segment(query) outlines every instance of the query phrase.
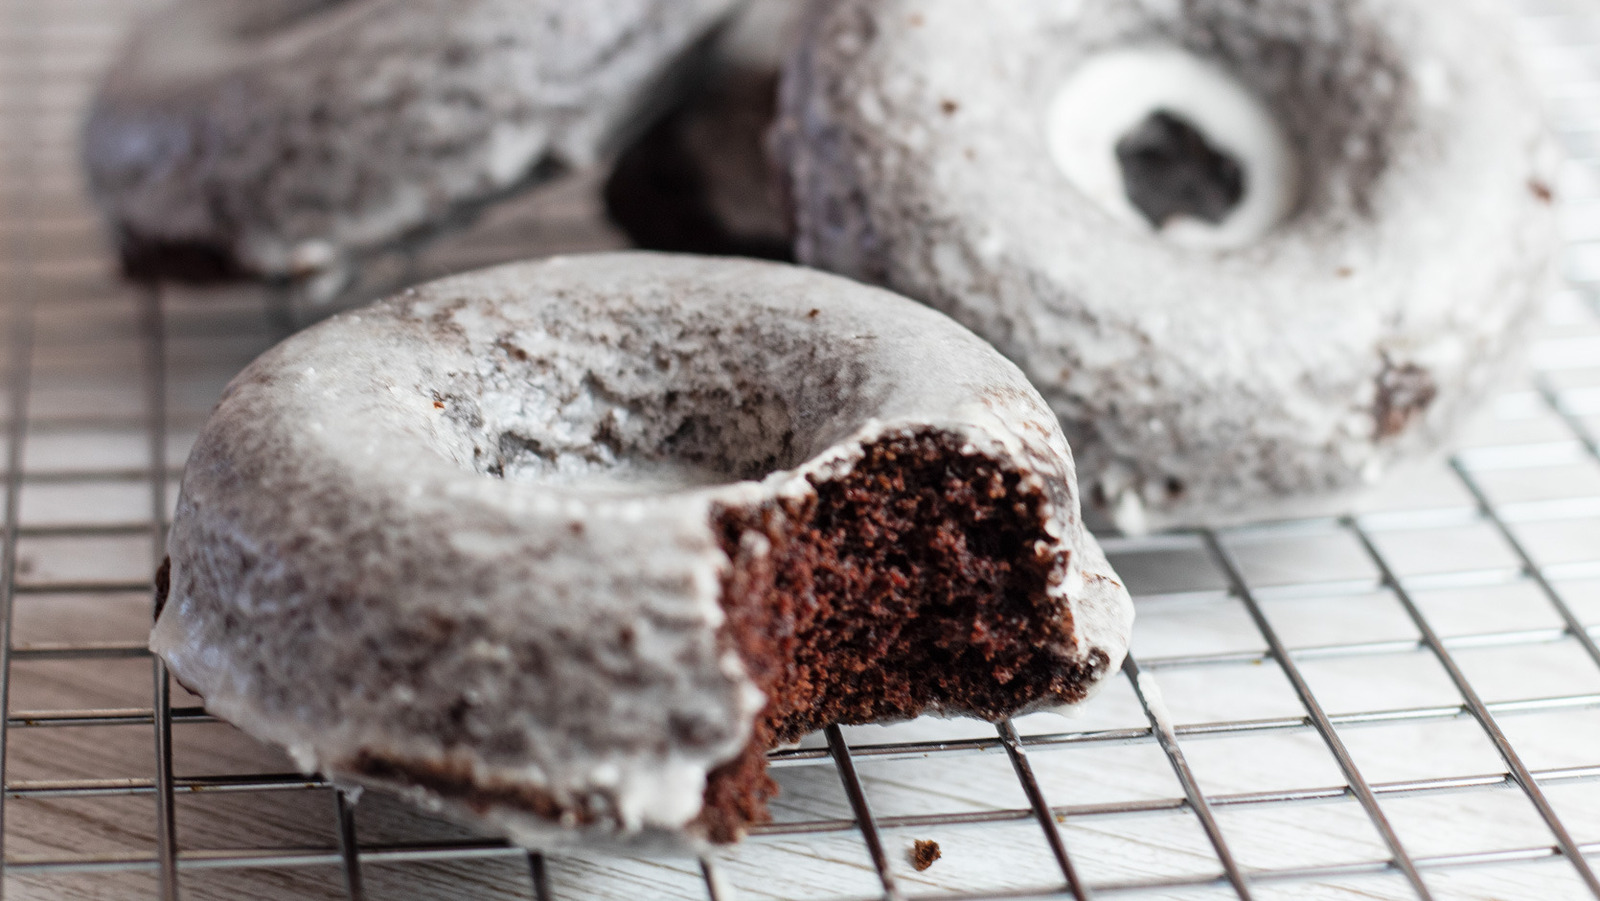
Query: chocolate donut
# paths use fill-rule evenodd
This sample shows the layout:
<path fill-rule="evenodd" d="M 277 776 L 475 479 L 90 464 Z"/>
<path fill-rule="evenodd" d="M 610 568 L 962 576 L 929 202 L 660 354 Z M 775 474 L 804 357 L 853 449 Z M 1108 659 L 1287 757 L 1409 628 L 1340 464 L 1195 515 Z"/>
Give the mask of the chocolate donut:
<path fill-rule="evenodd" d="M 977 8 L 960 0 L 827 0 L 785 76 L 778 140 L 795 209 L 799 260 L 887 286 L 949 312 L 1018 363 L 1060 415 L 1094 505 L 1126 529 L 1276 514 L 1302 499 L 1366 485 L 1400 459 L 1434 447 L 1501 375 L 1542 292 L 1553 247 L 1552 158 L 1535 98 L 1517 64 L 1506 18 L 1483 4 L 1388 0 L 1021 0 Z"/>
<path fill-rule="evenodd" d="M 645 109 L 659 102 L 687 49 L 737 4 L 737 0 L 609 0 L 603 3 L 570 3 L 559 0 L 187 0 L 142 22 L 103 81 L 85 130 L 85 156 L 93 191 L 115 233 L 129 273 L 138 276 L 317 278 L 321 295 L 333 294 L 350 274 L 350 263 L 372 251 L 449 223 L 498 196 L 562 167 L 585 166 L 634 132 Z"/>
<path fill-rule="evenodd" d="M 191 452 L 168 547 L 170 568 L 151 646 L 215 714 L 288 749 L 305 770 L 391 789 L 537 848 L 576 841 L 672 848 L 733 839 L 766 814 L 765 750 L 827 724 L 953 713 L 992 718 L 1079 703 L 1122 662 L 1132 616 L 1130 599 L 1080 520 L 1071 456 L 1054 416 L 1014 365 L 943 315 L 891 294 L 811 270 L 763 262 L 616 253 L 512 265 L 445 279 L 318 324 L 269 351 L 233 381 Z"/>

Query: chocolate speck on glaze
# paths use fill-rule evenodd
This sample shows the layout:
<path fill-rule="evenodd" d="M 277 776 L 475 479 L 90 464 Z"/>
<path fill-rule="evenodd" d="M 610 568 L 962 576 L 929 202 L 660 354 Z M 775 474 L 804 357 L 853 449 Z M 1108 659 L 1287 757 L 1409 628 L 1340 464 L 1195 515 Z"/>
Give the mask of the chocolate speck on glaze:
<path fill-rule="evenodd" d="M 1422 414 L 1437 397 L 1438 387 L 1428 369 L 1411 363 L 1396 364 L 1385 357 L 1383 366 L 1376 383 L 1374 416 L 1379 439 L 1390 438 L 1403 432 L 1413 418 Z"/>

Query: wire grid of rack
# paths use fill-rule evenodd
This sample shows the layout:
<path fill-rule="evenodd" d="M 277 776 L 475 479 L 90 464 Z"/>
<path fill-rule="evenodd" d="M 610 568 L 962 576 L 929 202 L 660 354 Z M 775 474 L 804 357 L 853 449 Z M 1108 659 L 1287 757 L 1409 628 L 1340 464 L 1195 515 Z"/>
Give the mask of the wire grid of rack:
<path fill-rule="evenodd" d="M 151 578 L 186 447 L 227 377 L 287 331 L 282 303 L 260 290 L 139 289 L 119 282 L 77 180 L 75 130 L 95 75 L 130 19 L 148 5 L 130 0 L 0 0 L 0 290 L 11 335 L 0 356 L 6 376 L 0 752 L 4 754 L 3 889 L 10 898 L 1076 898 L 1600 898 L 1600 302 L 1600 10 L 1581 14 L 1555 0 L 1524 4 L 1523 29 L 1573 159 L 1563 180 L 1570 277 L 1540 334 L 1531 381 L 1504 392 L 1453 458 L 1389 484 L 1352 514 L 1105 542 L 1141 605 L 1134 652 L 1120 678 L 1076 722 L 1039 714 L 998 726 L 948 720 L 832 730 L 771 756 L 784 792 L 771 823 L 737 846 L 696 861 L 532 855 L 370 794 L 359 804 L 206 714 L 144 649 Z M 581 182 L 471 242 L 480 253 L 612 245 Z M 913 839 L 938 840 L 945 857 L 921 872 L 905 857 Z"/>

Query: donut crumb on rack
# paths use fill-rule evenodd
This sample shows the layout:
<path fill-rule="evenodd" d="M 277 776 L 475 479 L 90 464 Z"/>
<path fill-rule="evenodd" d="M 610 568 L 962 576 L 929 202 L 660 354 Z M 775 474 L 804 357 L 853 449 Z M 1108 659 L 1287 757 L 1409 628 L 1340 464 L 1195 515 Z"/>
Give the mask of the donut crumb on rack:
<path fill-rule="evenodd" d="M 938 841 L 918 839 L 914 841 L 909 857 L 914 869 L 920 872 L 928 869 L 943 855 Z"/>

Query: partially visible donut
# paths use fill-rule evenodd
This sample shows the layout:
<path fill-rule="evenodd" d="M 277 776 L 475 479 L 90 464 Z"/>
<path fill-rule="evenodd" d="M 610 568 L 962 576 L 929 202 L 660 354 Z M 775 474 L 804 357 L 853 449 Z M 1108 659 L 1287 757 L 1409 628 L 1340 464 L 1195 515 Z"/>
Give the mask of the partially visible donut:
<path fill-rule="evenodd" d="M 574 3 L 557 0 L 185 0 L 142 23 L 104 79 L 85 130 L 85 157 L 94 193 L 116 233 L 127 267 L 134 275 L 320 277 L 332 294 L 355 258 L 448 221 L 556 167 L 587 165 L 635 130 L 642 111 L 658 102 L 675 64 L 738 0 L 614 0 Z"/>
<path fill-rule="evenodd" d="M 1132 613 L 1131 601 L 1080 522 L 1070 454 L 1054 417 L 1016 367 L 948 318 L 905 299 L 812 270 L 758 262 L 619 253 L 514 265 L 442 280 L 311 327 L 267 353 L 233 381 L 190 455 L 169 543 L 170 576 L 151 645 L 212 711 L 336 778 L 391 788 L 537 847 L 576 841 L 681 847 L 735 838 L 766 811 L 765 750 L 826 724 L 943 713 L 998 717 L 1079 702 L 1123 660 Z"/>
<path fill-rule="evenodd" d="M 1543 289 L 1552 249 L 1552 161 L 1536 98 L 1514 58 L 1510 22 L 1482 3 L 1421 0 L 1022 0 L 979 7 L 963 0 L 828 0 L 786 76 L 778 137 L 795 208 L 799 260 L 888 286 L 950 313 L 1018 362 L 1059 414 L 1096 507 L 1129 529 L 1275 513 L 1297 499 L 1367 484 L 1400 458 L 1434 446 L 1501 374 Z"/>

